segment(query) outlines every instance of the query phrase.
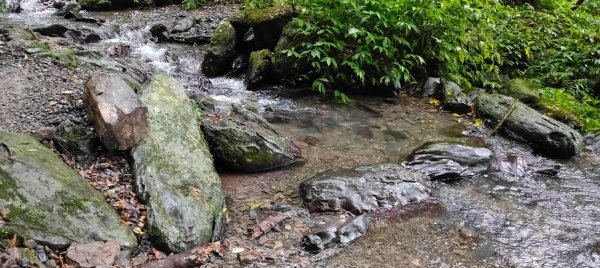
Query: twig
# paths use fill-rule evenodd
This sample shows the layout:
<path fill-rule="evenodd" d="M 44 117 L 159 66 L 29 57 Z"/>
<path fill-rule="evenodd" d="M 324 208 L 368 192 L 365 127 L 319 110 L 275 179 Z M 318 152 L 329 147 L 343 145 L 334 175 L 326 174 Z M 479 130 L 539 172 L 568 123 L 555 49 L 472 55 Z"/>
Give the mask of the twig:
<path fill-rule="evenodd" d="M 514 98 L 509 109 L 507 112 L 492 131 L 492 135 L 494 135 L 510 116 L 515 108 L 517 100 L 515 99 Z"/>

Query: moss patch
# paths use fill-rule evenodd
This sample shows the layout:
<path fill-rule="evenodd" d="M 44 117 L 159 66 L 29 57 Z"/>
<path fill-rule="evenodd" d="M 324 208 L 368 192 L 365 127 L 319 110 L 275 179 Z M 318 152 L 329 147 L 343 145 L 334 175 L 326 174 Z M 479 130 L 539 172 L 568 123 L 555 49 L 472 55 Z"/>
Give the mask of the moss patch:
<path fill-rule="evenodd" d="M 234 22 L 249 25 L 253 25 L 267 22 L 275 20 L 279 18 L 286 17 L 291 17 L 294 15 L 291 6 L 287 5 L 278 5 L 265 8 L 251 8 L 245 9 L 241 11 L 237 14 L 232 17 L 232 22 Z"/>

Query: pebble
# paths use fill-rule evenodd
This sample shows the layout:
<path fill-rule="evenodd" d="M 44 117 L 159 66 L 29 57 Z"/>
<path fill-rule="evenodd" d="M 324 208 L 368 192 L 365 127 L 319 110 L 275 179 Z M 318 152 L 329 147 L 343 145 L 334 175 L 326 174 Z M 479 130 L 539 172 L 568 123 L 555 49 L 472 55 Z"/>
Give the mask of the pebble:
<path fill-rule="evenodd" d="M 35 249 L 37 246 L 38 245 L 36 241 L 34 240 L 25 240 L 23 244 L 26 248 L 31 249 Z"/>

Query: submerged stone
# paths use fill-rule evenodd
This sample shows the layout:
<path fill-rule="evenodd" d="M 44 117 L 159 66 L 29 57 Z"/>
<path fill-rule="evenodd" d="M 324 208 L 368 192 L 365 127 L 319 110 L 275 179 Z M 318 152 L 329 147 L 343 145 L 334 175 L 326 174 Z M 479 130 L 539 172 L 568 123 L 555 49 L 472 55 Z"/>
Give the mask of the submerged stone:
<path fill-rule="evenodd" d="M 91 186 L 71 168 L 64 163 L 55 153 L 41 144 L 32 137 L 24 134 L 19 134 L 0 131 L 0 206 L 7 215 L 11 223 L 3 227 L 7 230 L 37 241 L 41 244 L 65 248 L 75 240 L 81 242 L 87 242 L 113 240 L 126 247 L 132 247 L 136 245 L 136 240 L 131 231 L 125 226 L 121 224 L 119 216 L 105 201 L 102 195 Z"/>
<path fill-rule="evenodd" d="M 434 143 L 427 144 L 415 150 L 409 158 L 408 165 L 422 172 L 428 176 L 433 180 L 437 180 L 448 181 L 471 177 L 475 175 L 480 174 L 488 170 L 493 155 L 492 151 L 486 148 L 466 146 L 466 145 L 446 143 Z"/>
<path fill-rule="evenodd" d="M 300 189 L 304 202 L 311 212 L 348 211 L 356 213 L 362 213 L 382 208 L 390 208 L 424 201 L 430 197 L 429 185 L 426 177 L 419 172 L 399 165 L 388 164 L 373 166 L 362 166 L 350 169 L 341 169 L 326 171 L 317 175 L 301 184 Z"/>
<path fill-rule="evenodd" d="M 199 129 L 192 105 L 183 88 L 175 79 L 162 75 L 156 75 L 142 87 L 140 99 L 148 108 L 150 132 L 131 152 L 138 196 L 145 201 L 150 212 L 148 219 L 148 233 L 160 248 L 167 251 L 180 252 L 195 246 L 213 241 L 220 233 L 222 226 L 222 211 L 224 204 L 224 198 L 221 189 L 220 179 L 213 166 L 213 161 L 203 136 Z"/>

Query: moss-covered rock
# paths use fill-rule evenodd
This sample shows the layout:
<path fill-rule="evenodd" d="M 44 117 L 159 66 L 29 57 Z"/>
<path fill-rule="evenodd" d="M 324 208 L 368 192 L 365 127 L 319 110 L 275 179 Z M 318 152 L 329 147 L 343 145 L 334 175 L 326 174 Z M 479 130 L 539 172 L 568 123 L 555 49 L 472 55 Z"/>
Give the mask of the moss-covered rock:
<path fill-rule="evenodd" d="M 277 5 L 265 8 L 251 8 L 242 10 L 232 17 L 230 20 L 238 33 L 238 40 L 250 29 L 252 29 L 254 36 L 252 49 L 256 50 L 265 49 L 273 50 L 275 47 L 282 33 L 284 27 L 294 16 L 292 8 L 286 5 Z"/>
<path fill-rule="evenodd" d="M 204 59 L 202 63 L 202 71 L 207 77 L 212 77 L 225 74 L 231 66 L 236 54 L 236 31 L 229 21 L 222 21 L 214 32 Z"/>
<path fill-rule="evenodd" d="M 65 248 L 74 241 L 83 242 L 90 242 L 100 240 L 115 240 L 125 247 L 133 247 L 136 243 L 136 239 L 128 228 L 120 223 L 120 218 L 99 193 L 49 149 L 45 147 L 29 135 L 12 133 L 0 131 L 0 206 L 7 214 L 10 221 L 4 228 L 44 244 L 61 248 Z"/>
<path fill-rule="evenodd" d="M 245 80 L 249 89 L 252 89 L 258 85 L 266 79 L 271 70 L 272 64 L 271 65 L 272 52 L 267 49 L 262 49 L 264 50 L 255 51 L 250 54 L 247 72 L 246 73 Z"/>
<path fill-rule="evenodd" d="M 306 38 L 302 37 L 299 32 L 298 26 L 296 21 L 292 20 L 286 24 L 279 40 L 274 50 L 272 62 L 274 72 L 276 77 L 284 82 L 298 80 L 300 76 L 306 74 L 309 66 L 307 61 L 287 54 L 286 51 L 303 42 Z"/>
<path fill-rule="evenodd" d="M 196 245 L 211 242 L 220 232 L 222 225 L 222 210 L 224 206 L 224 199 L 221 189 L 220 179 L 214 168 L 212 158 L 203 136 L 199 129 L 195 113 L 183 87 L 174 79 L 163 75 L 156 75 L 142 87 L 140 99 L 148 108 L 150 130 L 147 136 L 132 151 L 133 164 L 138 196 L 145 200 L 150 212 L 148 220 L 149 233 L 158 246 L 167 251 L 180 252 Z"/>
<path fill-rule="evenodd" d="M 226 167 L 238 171 L 249 172 L 262 171 L 281 167 L 295 163 L 300 156 L 300 152 L 292 142 L 275 131 L 263 117 L 241 106 L 219 102 L 207 96 L 199 94 L 191 97 L 203 112 L 202 129 L 216 161 Z"/>
<path fill-rule="evenodd" d="M 578 132 L 566 125 L 542 114 L 518 101 L 513 98 L 497 94 L 479 94 L 475 102 L 476 108 L 479 114 L 490 119 L 493 126 L 501 123 L 501 129 L 503 133 L 512 138 L 526 142 L 537 152 L 549 157 L 556 158 L 567 158 L 579 154 L 583 147 L 583 138 Z"/>
<path fill-rule="evenodd" d="M 526 81 L 522 79 L 513 79 L 508 82 L 508 84 L 500 90 L 500 93 L 515 98 L 524 103 L 530 105 L 535 105 L 539 103 L 540 97 L 540 93 L 536 90 Z"/>
<path fill-rule="evenodd" d="M 78 2 L 83 10 L 88 10 L 107 9 L 111 7 L 111 5 L 112 5 L 110 0 L 78 0 Z"/>

